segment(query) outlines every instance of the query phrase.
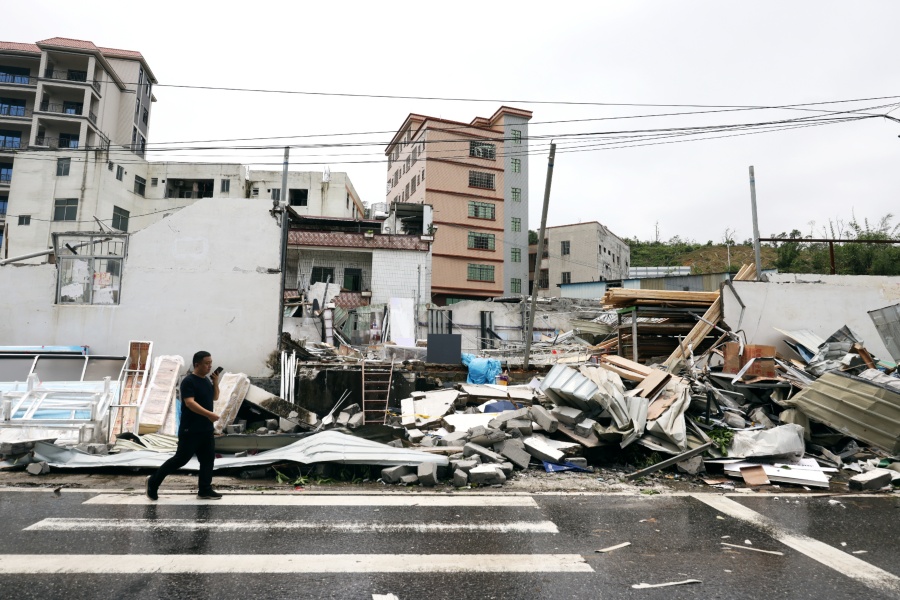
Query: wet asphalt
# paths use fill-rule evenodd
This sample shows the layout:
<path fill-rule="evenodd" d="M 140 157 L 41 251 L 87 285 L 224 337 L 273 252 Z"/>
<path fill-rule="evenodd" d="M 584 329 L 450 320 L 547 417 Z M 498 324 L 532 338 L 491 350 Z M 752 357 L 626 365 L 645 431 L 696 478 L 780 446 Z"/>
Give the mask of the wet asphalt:
<path fill-rule="evenodd" d="M 0 491 L 0 555 L 45 554 L 100 555 L 167 554 L 206 555 L 311 554 L 580 554 L 594 572 L 576 573 L 435 573 L 161 574 L 6 574 L 0 557 L 0 595 L 4 598 L 213 598 L 326 598 L 371 599 L 374 594 L 395 594 L 400 600 L 427 599 L 633 598 L 650 599 L 713 598 L 868 599 L 896 598 L 895 592 L 870 587 L 775 540 L 768 530 L 725 516 L 691 496 L 534 495 L 535 507 L 239 506 L 210 503 L 196 506 L 83 504 L 97 492 Z M 782 528 L 820 541 L 900 577 L 898 497 L 862 497 L 759 496 L 730 496 L 735 501 L 775 521 Z M 428 533 L 364 533 L 259 529 L 239 532 L 154 530 L 36 531 L 24 529 L 49 518 L 232 521 L 281 521 L 387 523 L 488 523 L 522 521 L 552 521 L 559 533 L 440 532 Z M 678 581 L 697 578 L 703 583 L 656 589 L 632 589 L 632 584 Z M 781 556 L 721 546 L 723 541 L 740 545 L 750 540 L 753 548 L 781 552 Z M 604 554 L 595 551 L 624 542 L 632 545 Z"/>

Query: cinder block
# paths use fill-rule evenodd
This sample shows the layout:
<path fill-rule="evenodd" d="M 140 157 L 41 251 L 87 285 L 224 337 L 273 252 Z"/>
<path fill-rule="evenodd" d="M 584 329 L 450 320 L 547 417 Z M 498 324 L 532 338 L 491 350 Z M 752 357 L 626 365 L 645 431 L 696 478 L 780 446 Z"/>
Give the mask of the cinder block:
<path fill-rule="evenodd" d="M 873 470 L 853 476 L 849 481 L 849 485 L 850 489 L 856 490 L 879 489 L 889 484 L 892 480 L 892 471 L 885 469 L 873 469 Z"/>
<path fill-rule="evenodd" d="M 476 467 L 479 463 L 474 460 L 451 460 L 450 463 L 454 471 L 459 470 L 468 473 L 471 469 Z"/>
<path fill-rule="evenodd" d="M 496 445 L 495 448 L 499 453 L 521 469 L 527 469 L 531 460 L 531 456 L 525 449 L 524 443 L 520 440 L 509 439 Z"/>
<path fill-rule="evenodd" d="M 418 482 L 418 476 L 414 473 L 409 473 L 411 474 L 404 475 L 400 477 L 400 483 L 409 485 L 410 484 L 414 484 Z"/>
<path fill-rule="evenodd" d="M 533 432 L 532 421 L 527 419 L 512 419 L 506 422 L 506 428 L 507 432 L 514 431 L 519 431 L 524 436 L 530 436 Z"/>
<path fill-rule="evenodd" d="M 500 413 L 498 416 L 488 423 L 488 426 L 495 429 L 502 429 L 506 427 L 507 423 L 511 420 L 526 419 L 530 420 L 529 409 L 527 408 L 523 408 L 517 410 Z"/>
<path fill-rule="evenodd" d="M 524 439 L 525 448 L 528 453 L 538 459 L 557 464 L 563 461 L 564 457 L 564 453 L 549 446 L 538 438 L 533 437 Z"/>
<path fill-rule="evenodd" d="M 506 433 L 498 429 L 479 427 L 473 428 L 479 430 L 477 433 L 473 430 L 469 432 L 469 441 L 478 445 L 485 446 L 489 446 L 503 440 L 507 437 Z"/>
<path fill-rule="evenodd" d="M 459 488 L 464 487 L 468 485 L 468 474 L 460 469 L 456 469 L 453 473 L 453 478 L 452 482 L 454 487 Z"/>
<path fill-rule="evenodd" d="M 288 419 L 280 418 L 279 421 L 279 429 L 284 432 L 292 433 L 297 431 L 299 428 L 298 424 Z"/>
<path fill-rule="evenodd" d="M 385 444 L 388 446 L 399 448 L 403 448 L 405 447 L 402 441 L 403 440 L 395 439 Z"/>
<path fill-rule="evenodd" d="M 266 428 L 270 430 L 278 430 L 280 425 L 278 419 L 269 419 L 267 420 L 266 421 Z"/>
<path fill-rule="evenodd" d="M 50 469 L 48 463 L 41 461 L 42 462 L 31 463 L 27 465 L 26 470 L 28 473 L 35 476 L 42 475 L 49 473 Z"/>
<path fill-rule="evenodd" d="M 480 456 L 483 461 L 494 462 L 496 463 L 503 462 L 503 457 L 500 455 L 484 447 L 474 443 L 470 442 L 464 446 L 464 456 L 471 456 L 475 455 Z"/>
<path fill-rule="evenodd" d="M 469 471 L 469 481 L 474 484 L 483 485 L 491 485 L 502 484 L 507 480 L 501 468 L 497 465 L 482 465 Z"/>
<path fill-rule="evenodd" d="M 407 430 L 407 438 L 411 443 L 416 444 L 420 443 L 425 436 L 425 434 L 420 430 L 416 428 Z"/>
<path fill-rule="evenodd" d="M 347 426 L 352 429 L 358 428 L 364 424 L 364 413 L 358 412 L 351 416 L 348 422 Z"/>
<path fill-rule="evenodd" d="M 588 468 L 588 463 L 586 458 L 582 457 L 569 457 L 565 459 L 566 463 L 583 468 Z"/>
<path fill-rule="evenodd" d="M 580 436 L 584 437 L 588 437 L 592 434 L 594 425 L 598 423 L 592 419 L 587 418 L 575 425 L 575 433 Z"/>
<path fill-rule="evenodd" d="M 348 423 L 351 416 L 347 411 L 341 411 L 338 415 L 336 422 L 337 426 L 346 427 Z"/>
<path fill-rule="evenodd" d="M 542 429 L 548 433 L 557 432 L 559 420 L 548 411 L 540 405 L 535 405 L 530 408 L 530 412 L 532 420 L 539 425 Z"/>
<path fill-rule="evenodd" d="M 246 424 L 233 424 L 226 426 L 225 430 L 227 434 L 242 434 L 245 432 Z"/>
<path fill-rule="evenodd" d="M 552 410 L 551 413 L 558 421 L 568 425 L 575 425 L 584 419 L 584 412 L 574 407 L 561 406 Z"/>
<path fill-rule="evenodd" d="M 261 427 L 256 430 L 256 434 L 260 435 L 264 435 L 268 434 L 269 430 L 265 427 Z"/>
<path fill-rule="evenodd" d="M 498 465 L 506 478 L 508 479 L 512 474 L 514 470 L 514 465 L 510 462 L 503 462 Z"/>
<path fill-rule="evenodd" d="M 402 476 L 410 474 L 413 472 L 411 467 L 403 465 L 399 466 L 389 467 L 382 470 L 381 477 L 384 482 L 390 484 L 395 484 L 400 482 Z"/>
<path fill-rule="evenodd" d="M 420 445 L 426 447 L 432 447 L 436 445 L 436 437 L 429 435 L 425 435 L 420 441 Z"/>
<path fill-rule="evenodd" d="M 464 431 L 460 431 L 458 432 L 451 432 L 444 436 L 443 440 L 448 443 L 445 445 L 452 446 L 461 446 L 465 444 L 468 440 L 469 436 L 468 432 Z"/>
<path fill-rule="evenodd" d="M 437 463 L 421 463 L 418 465 L 417 474 L 419 483 L 426 486 L 433 486 L 438 483 L 437 468 Z"/>

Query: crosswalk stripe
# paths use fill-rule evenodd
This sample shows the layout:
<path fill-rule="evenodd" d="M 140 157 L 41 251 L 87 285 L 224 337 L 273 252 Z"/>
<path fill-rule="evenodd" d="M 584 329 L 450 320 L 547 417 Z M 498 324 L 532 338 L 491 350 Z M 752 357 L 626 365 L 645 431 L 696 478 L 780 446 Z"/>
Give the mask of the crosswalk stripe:
<path fill-rule="evenodd" d="M 165 555 L 150 554 L 112 555 L 97 555 L 35 554 L 31 555 L 0 555 L 0 574 L 101 574 L 256 573 L 442 573 L 550 572 L 593 573 L 593 569 L 580 554 L 320 554 L 294 554 L 197 555 L 193 554 Z"/>
<path fill-rule="evenodd" d="M 760 528 L 776 540 L 818 562 L 864 584 L 869 587 L 881 591 L 900 592 L 900 578 L 895 575 L 825 543 L 807 536 L 790 532 L 783 528 L 775 521 L 731 499 L 711 494 L 695 494 L 694 498 L 727 515 Z"/>
<path fill-rule="evenodd" d="M 149 532 L 166 531 L 260 532 L 275 532 L 285 530 L 310 530 L 328 533 L 395 533 L 399 532 L 422 533 L 484 532 L 499 533 L 558 533 L 558 527 L 551 521 L 527 521 L 472 523 L 437 523 L 419 522 L 391 523 L 351 522 L 265 521 L 239 521 L 213 520 L 201 521 L 185 519 L 104 519 L 82 518 L 47 518 L 25 528 L 24 531 L 89 531 L 112 530 L 145 531 Z"/>
<path fill-rule="evenodd" d="M 398 506 L 447 507 L 451 506 L 466 507 L 519 507 L 536 508 L 537 504 L 533 498 L 528 496 L 498 496 L 440 495 L 378 496 L 356 495 L 339 496 L 325 495 L 271 495 L 225 494 L 222 499 L 214 501 L 197 499 L 196 497 L 183 495 L 160 495 L 158 501 L 153 501 L 143 495 L 133 494 L 100 494 L 85 501 L 84 504 L 141 505 L 213 505 L 266 506 Z"/>

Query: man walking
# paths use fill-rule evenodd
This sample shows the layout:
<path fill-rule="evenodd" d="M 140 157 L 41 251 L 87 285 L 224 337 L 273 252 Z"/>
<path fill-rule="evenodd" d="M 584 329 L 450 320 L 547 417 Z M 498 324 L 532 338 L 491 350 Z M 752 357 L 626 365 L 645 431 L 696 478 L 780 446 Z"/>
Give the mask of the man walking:
<path fill-rule="evenodd" d="M 164 463 L 155 473 L 147 478 L 146 495 L 152 500 L 158 500 L 158 490 L 165 477 L 184 466 L 195 454 L 200 464 L 198 499 L 217 500 L 223 496 L 212 488 L 212 475 L 215 456 L 214 443 L 214 424 L 220 416 L 213 412 L 214 401 L 218 399 L 219 391 L 218 383 L 219 373 L 212 373 L 211 380 L 206 377 L 210 375 L 213 362 L 209 352 L 199 351 L 193 355 L 193 371 L 183 379 L 180 387 L 182 407 L 178 436 L 178 444 L 176 454 Z"/>

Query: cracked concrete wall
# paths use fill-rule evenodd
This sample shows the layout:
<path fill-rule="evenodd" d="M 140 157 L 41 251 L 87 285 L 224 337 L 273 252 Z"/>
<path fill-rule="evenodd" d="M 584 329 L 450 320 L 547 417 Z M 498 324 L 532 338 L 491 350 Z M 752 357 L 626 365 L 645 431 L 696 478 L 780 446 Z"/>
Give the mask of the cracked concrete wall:
<path fill-rule="evenodd" d="M 277 343 L 280 277 L 280 230 L 266 203 L 252 203 L 245 199 L 203 199 L 132 235 L 123 272 L 120 304 L 111 306 L 55 305 L 56 265 L 7 265 L 0 268 L 0 288 L 8 292 L 0 296 L 0 311 L 7 317 L 0 321 L 0 345 L 89 345 L 91 354 L 123 355 L 130 340 L 153 340 L 155 354 L 180 355 L 188 361 L 195 351 L 205 348 L 226 370 L 260 377 L 270 374 L 264 362 Z"/>

